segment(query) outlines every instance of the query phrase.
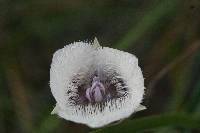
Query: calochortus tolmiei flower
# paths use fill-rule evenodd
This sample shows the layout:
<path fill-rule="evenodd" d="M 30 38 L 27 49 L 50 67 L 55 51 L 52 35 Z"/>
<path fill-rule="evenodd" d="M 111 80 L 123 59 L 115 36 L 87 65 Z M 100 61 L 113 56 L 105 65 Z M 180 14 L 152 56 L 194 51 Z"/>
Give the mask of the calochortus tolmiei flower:
<path fill-rule="evenodd" d="M 138 65 L 138 59 L 133 55 L 129 53 L 114 49 L 100 46 L 96 38 L 92 43 L 81 42 L 77 42 L 70 44 L 59 50 L 54 53 L 51 66 L 50 73 L 50 83 L 51 91 L 57 102 L 52 114 L 57 114 L 64 119 L 79 123 L 86 124 L 91 127 L 95 128 L 104 126 L 110 123 L 129 117 L 133 113 L 145 109 L 145 107 L 141 105 L 144 93 L 144 79 L 140 68 Z"/>

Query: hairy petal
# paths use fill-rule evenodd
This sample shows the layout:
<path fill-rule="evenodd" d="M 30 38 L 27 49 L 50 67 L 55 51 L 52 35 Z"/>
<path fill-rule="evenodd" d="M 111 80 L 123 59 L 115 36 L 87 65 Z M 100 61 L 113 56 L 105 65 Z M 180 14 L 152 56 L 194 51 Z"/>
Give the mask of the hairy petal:
<path fill-rule="evenodd" d="M 76 42 L 72 44 L 66 46 L 62 49 L 59 50 L 54 54 L 51 66 L 50 75 L 50 85 L 52 93 L 55 98 L 57 103 L 56 106 L 52 112 L 67 120 L 76 122 L 86 124 L 91 127 L 101 127 L 112 122 L 129 117 L 133 113 L 145 109 L 145 107 L 141 105 L 144 93 L 144 81 L 141 69 L 138 65 L 138 59 L 134 55 L 118 50 L 110 48 L 100 46 L 96 39 L 93 44 L 81 42 Z"/>

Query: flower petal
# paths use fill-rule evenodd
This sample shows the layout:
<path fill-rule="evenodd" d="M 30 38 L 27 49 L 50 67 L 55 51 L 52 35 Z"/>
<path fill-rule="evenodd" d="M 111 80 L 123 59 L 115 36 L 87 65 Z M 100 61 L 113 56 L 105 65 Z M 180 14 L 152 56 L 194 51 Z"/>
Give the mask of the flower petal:
<path fill-rule="evenodd" d="M 52 112 L 57 114 L 64 119 L 80 123 L 86 124 L 91 127 L 101 127 L 115 121 L 129 117 L 133 113 L 140 110 L 144 109 L 144 106 L 141 105 L 144 93 L 144 81 L 143 76 L 136 57 L 129 53 L 114 49 L 105 47 L 101 47 L 96 38 L 92 46 L 90 43 L 78 42 L 68 45 L 62 49 L 59 50 L 54 54 L 51 66 L 50 75 L 50 85 L 52 93 L 55 98 L 57 102 L 56 106 Z M 102 103 L 99 101 L 103 101 L 103 96 L 107 91 L 102 84 L 102 82 L 107 81 L 114 86 L 116 92 L 114 94 L 108 93 L 106 97 L 107 100 Z M 91 78 L 94 73 L 98 73 L 98 78 L 103 80 L 97 83 L 102 86 L 99 88 L 97 87 L 93 89 L 93 91 L 90 90 Z M 97 103 L 79 104 L 77 99 L 81 100 L 92 101 L 90 93 L 95 93 L 91 95 L 93 95 Z M 114 91 L 113 88 L 108 88 L 110 92 Z M 82 95 L 86 97 L 81 97 L 80 94 L 84 94 Z M 111 97 L 116 96 L 113 98 Z"/>

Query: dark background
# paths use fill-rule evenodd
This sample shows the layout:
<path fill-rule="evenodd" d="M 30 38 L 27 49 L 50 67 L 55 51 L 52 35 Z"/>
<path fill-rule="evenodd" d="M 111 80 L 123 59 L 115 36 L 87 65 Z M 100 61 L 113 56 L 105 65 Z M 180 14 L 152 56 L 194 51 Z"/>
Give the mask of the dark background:
<path fill-rule="evenodd" d="M 200 0 L 194 0 L 97 0 L 43 0 L 39 1 L 29 0 L 0 0 L 0 133 L 52 133 L 56 132 L 65 133 L 81 133 L 88 132 L 93 130 L 84 125 L 77 124 L 66 121 L 50 114 L 56 102 L 51 94 L 49 84 L 49 71 L 53 53 L 58 49 L 63 47 L 68 44 L 78 40 L 87 41 L 93 40 L 96 35 L 101 45 L 119 49 L 135 54 L 139 59 L 139 64 L 142 69 L 145 78 L 146 94 L 143 104 L 147 106 L 147 110 L 134 114 L 129 120 L 133 121 L 137 120 L 142 123 L 144 127 L 137 126 L 133 127 L 129 125 L 128 130 L 132 131 L 135 127 L 139 132 L 173 133 L 180 133 L 200 132 L 197 125 L 200 120 L 200 42 Z M 152 122 L 150 127 L 146 126 L 146 130 L 144 131 L 145 123 L 149 123 L 142 118 L 150 119 Z M 171 113 L 175 115 L 166 119 L 166 120 L 159 117 Z M 180 124 L 177 124 L 176 117 L 180 118 Z M 151 116 L 159 116 L 155 118 Z M 178 116 L 183 113 L 183 116 Z M 122 126 L 119 123 L 118 127 Z"/>

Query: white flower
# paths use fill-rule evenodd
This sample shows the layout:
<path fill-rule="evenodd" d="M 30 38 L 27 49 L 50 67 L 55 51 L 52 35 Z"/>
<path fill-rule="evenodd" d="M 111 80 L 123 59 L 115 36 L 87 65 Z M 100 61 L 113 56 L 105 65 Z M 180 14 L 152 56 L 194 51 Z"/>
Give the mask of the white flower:
<path fill-rule="evenodd" d="M 138 65 L 138 59 L 134 55 L 118 50 L 106 47 L 101 47 L 96 38 L 93 43 L 80 42 L 76 42 L 56 51 L 53 57 L 50 72 L 50 83 L 51 91 L 57 102 L 56 106 L 52 112 L 52 114 L 57 114 L 64 119 L 79 123 L 87 124 L 89 126 L 95 128 L 104 126 L 112 122 L 123 119 L 129 117 L 133 113 L 145 109 L 145 107 L 141 105 L 144 93 L 144 81 L 142 73 L 140 68 Z"/>

